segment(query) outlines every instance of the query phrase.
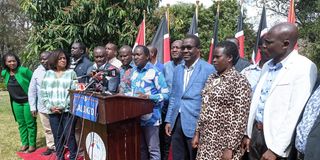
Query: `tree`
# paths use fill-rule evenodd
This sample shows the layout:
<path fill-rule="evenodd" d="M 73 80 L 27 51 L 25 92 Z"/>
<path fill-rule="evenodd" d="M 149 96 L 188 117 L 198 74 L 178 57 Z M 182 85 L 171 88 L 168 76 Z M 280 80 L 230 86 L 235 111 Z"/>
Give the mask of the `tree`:
<path fill-rule="evenodd" d="M 190 26 L 192 17 L 195 11 L 195 5 L 183 3 L 181 3 L 170 6 L 170 36 L 171 42 L 178 39 L 183 39 L 188 31 Z M 239 9 L 236 0 L 226 0 L 220 2 L 219 35 L 218 33 L 219 41 L 221 41 L 228 37 L 233 37 L 236 32 L 237 24 L 237 18 L 239 14 Z M 217 3 L 214 3 L 211 7 L 207 8 L 201 5 L 199 6 L 198 27 L 199 35 L 201 42 L 202 57 L 206 59 L 208 58 L 210 43 L 213 33 L 214 17 L 216 13 L 217 7 Z M 151 42 L 152 37 L 159 22 L 161 17 L 164 16 L 166 9 L 165 7 L 161 7 L 152 15 L 147 17 L 147 42 Z M 251 24 L 245 23 L 245 30 L 244 30 L 246 38 L 245 45 L 246 46 L 245 50 L 247 54 L 246 56 L 248 59 L 251 55 L 255 39 L 254 36 L 253 27 Z"/>
<path fill-rule="evenodd" d="M 25 45 L 27 40 L 27 37 L 30 25 L 28 24 L 30 23 L 28 19 L 23 13 L 20 9 L 18 4 L 16 1 L 12 0 L 0 0 L 0 50 L 0 54 L 1 58 L 5 53 L 10 52 L 12 52 L 18 54 L 21 52 Z"/>
<path fill-rule="evenodd" d="M 31 58 L 43 51 L 59 48 L 70 49 L 70 45 L 75 41 L 81 41 L 85 43 L 91 52 L 93 46 L 104 45 L 108 42 L 113 42 L 116 44 L 127 44 L 132 45 L 134 42 L 137 31 L 137 27 L 140 23 L 143 17 L 143 10 L 147 10 L 147 14 L 152 14 L 154 10 L 158 5 L 158 0 L 84 0 L 19 0 L 21 8 L 27 13 L 32 22 L 32 28 L 26 49 L 23 57 L 25 61 L 29 61 L 29 64 L 35 64 L 35 59 Z"/>
<path fill-rule="evenodd" d="M 297 23 L 299 28 L 299 49 L 300 53 L 308 57 L 317 64 L 318 68 L 320 67 L 320 10 L 320 0 L 300 0 L 295 3 L 295 9 L 297 19 Z M 286 16 L 288 15 L 289 1 L 287 0 L 273 0 L 268 2 L 268 9 L 275 12 L 277 14 Z M 262 2 L 256 3 L 260 7 Z"/>

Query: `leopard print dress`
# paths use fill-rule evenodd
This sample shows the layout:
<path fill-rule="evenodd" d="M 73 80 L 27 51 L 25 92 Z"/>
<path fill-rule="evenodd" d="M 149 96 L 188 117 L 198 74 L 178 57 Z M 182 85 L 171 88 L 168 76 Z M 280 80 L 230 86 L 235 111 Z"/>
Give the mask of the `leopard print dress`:
<path fill-rule="evenodd" d="M 240 159 L 242 155 L 240 148 L 241 143 L 244 133 L 246 127 L 251 99 L 251 89 L 249 83 L 245 77 L 232 68 L 219 76 L 215 74 L 210 75 L 202 92 L 202 107 L 196 130 L 200 135 L 199 146 L 197 154 L 197 160 L 217 160 L 222 159 L 223 150 L 227 148 L 233 150 L 233 159 L 236 160 Z"/>

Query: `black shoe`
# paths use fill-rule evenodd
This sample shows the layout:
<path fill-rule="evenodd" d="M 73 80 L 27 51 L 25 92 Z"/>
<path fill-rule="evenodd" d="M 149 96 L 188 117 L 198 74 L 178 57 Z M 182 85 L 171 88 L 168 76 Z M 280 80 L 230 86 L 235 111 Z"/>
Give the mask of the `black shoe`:
<path fill-rule="evenodd" d="M 55 151 L 53 149 L 49 149 L 49 147 L 46 151 L 41 154 L 42 155 L 46 156 L 50 155 Z"/>

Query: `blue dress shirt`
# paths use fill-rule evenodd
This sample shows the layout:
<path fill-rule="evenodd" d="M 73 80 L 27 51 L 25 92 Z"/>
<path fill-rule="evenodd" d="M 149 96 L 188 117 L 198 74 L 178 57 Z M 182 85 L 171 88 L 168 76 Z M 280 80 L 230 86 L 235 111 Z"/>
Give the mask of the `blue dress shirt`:
<path fill-rule="evenodd" d="M 41 113 L 45 113 L 48 114 L 48 109 L 45 107 L 40 98 L 41 98 L 40 93 L 40 88 L 41 84 L 46 72 L 46 69 L 41 65 L 40 64 L 34 72 L 31 79 L 28 92 L 28 99 L 30 106 L 30 111 L 37 111 Z"/>
<path fill-rule="evenodd" d="M 260 78 L 261 70 L 262 70 L 259 66 L 258 64 L 253 64 L 249 66 L 242 70 L 241 73 L 246 77 L 250 84 L 251 85 L 252 93 L 254 93 L 256 86 Z"/>
<path fill-rule="evenodd" d="M 283 66 L 281 62 L 276 64 L 275 64 L 271 62 L 271 63 L 268 64 L 269 69 L 267 74 L 267 78 L 265 82 L 264 82 L 262 87 L 260 96 L 255 119 L 259 122 L 263 122 L 263 116 L 264 112 L 265 102 L 267 99 L 269 95 L 271 87 L 278 74 L 280 70 Z"/>

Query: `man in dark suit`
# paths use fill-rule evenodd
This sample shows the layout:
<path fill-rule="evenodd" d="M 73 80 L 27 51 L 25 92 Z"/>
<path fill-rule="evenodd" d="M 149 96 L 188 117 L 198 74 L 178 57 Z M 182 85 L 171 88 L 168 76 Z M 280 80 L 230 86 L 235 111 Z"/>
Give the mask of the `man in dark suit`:
<path fill-rule="evenodd" d="M 101 70 L 92 78 L 98 78 L 95 76 L 103 76 L 102 81 L 101 81 L 97 84 L 101 84 L 100 87 L 97 87 L 103 92 L 109 92 L 114 94 L 118 92 L 118 86 L 120 82 L 120 76 L 119 72 L 121 72 L 114 66 L 107 61 L 107 57 L 105 48 L 101 46 L 96 46 L 98 47 L 95 47 L 93 52 L 94 58 L 94 64 L 90 67 L 89 67 L 87 71 L 87 75 L 93 74 L 91 73 L 94 71 L 96 71 Z M 105 74 L 109 71 L 110 71 L 115 69 L 116 73 L 114 76 L 109 76 L 103 74 Z"/>
<path fill-rule="evenodd" d="M 166 118 L 165 120 L 166 124 L 165 128 L 167 136 L 172 136 L 172 142 L 171 142 L 174 160 L 183 160 L 188 159 L 193 160 L 196 156 L 196 150 L 193 149 L 191 144 L 192 138 L 194 135 L 197 121 L 199 117 L 199 113 L 201 109 L 201 92 L 209 75 L 215 72 L 214 67 L 206 62 L 200 58 L 200 41 L 198 37 L 194 35 L 188 35 L 183 41 L 181 49 L 185 63 L 185 64 L 177 66 L 174 72 L 174 76 L 172 84 L 172 90 L 169 101 L 169 105 Z"/>
<path fill-rule="evenodd" d="M 81 42 L 74 42 L 71 47 L 71 62 L 70 69 L 73 69 L 76 73 L 78 77 L 80 77 L 85 76 L 89 67 L 92 66 L 92 62 L 88 59 L 88 55 L 86 53 L 86 46 Z M 78 80 L 80 83 L 84 83 L 88 81 L 87 77 L 83 77 Z"/>

